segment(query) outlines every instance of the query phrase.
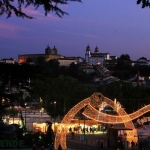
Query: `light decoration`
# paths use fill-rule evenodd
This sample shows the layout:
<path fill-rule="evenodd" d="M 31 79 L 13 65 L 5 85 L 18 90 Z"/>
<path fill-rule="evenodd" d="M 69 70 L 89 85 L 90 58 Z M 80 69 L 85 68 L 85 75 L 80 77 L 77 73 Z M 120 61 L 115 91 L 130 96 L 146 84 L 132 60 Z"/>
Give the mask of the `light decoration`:
<path fill-rule="evenodd" d="M 90 98 L 86 98 L 88 99 L 85 99 L 80 102 L 76 105 L 66 114 L 62 120 L 58 130 L 56 132 L 55 139 L 55 143 L 54 145 L 55 149 L 58 149 L 58 146 L 61 145 L 63 150 L 66 150 L 67 149 L 66 142 L 66 135 L 68 128 L 67 129 L 67 124 L 69 124 L 74 117 L 78 112 L 79 111 L 83 108 L 90 103 Z"/>
<path fill-rule="evenodd" d="M 4 105 L 5 101 L 5 100 L 2 96 L 2 105 Z"/>
<path fill-rule="evenodd" d="M 130 114 L 117 116 L 113 115 L 109 115 L 99 111 L 94 108 L 90 105 L 88 105 L 83 113 L 83 115 L 84 115 L 89 118 L 96 121 L 109 124 L 116 124 L 125 123 L 133 120 L 138 118 L 144 114 L 150 111 L 150 105 L 148 105 L 142 108 L 135 112 Z M 98 116 L 100 117 L 97 117 Z"/>
<path fill-rule="evenodd" d="M 122 123 L 124 124 L 126 128 L 133 130 L 134 134 L 134 141 L 136 141 L 138 140 L 137 131 L 135 131 L 134 123 L 131 121 L 146 113 L 150 111 L 150 105 L 148 105 L 131 114 L 127 114 L 123 108 L 122 108 L 120 103 L 116 101 L 116 98 L 113 102 L 112 100 L 108 98 L 103 96 L 101 93 L 97 92 L 95 92 L 89 97 L 83 100 L 77 104 L 65 115 L 60 124 L 56 132 L 55 141 L 54 145 L 55 149 L 58 149 L 58 146 L 61 145 L 63 150 L 67 150 L 66 141 L 66 135 L 68 128 L 67 129 L 67 124 L 69 124 L 74 117 L 81 109 L 85 107 L 83 113 L 86 117 L 99 122 L 111 124 L 118 124 Z M 120 116 L 110 115 L 109 115 L 97 110 L 98 109 L 106 106 L 107 105 L 108 105 L 114 109 L 118 114 Z"/>

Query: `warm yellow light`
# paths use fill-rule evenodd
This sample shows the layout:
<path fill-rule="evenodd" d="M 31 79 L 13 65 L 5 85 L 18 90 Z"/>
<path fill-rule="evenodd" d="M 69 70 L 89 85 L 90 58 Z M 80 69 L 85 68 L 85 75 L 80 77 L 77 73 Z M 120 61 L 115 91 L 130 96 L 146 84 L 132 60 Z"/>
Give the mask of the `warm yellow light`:
<path fill-rule="evenodd" d="M 100 93 L 95 93 L 88 98 L 83 100 L 73 107 L 64 117 L 61 122 L 61 124 L 58 128 L 55 138 L 55 149 L 58 149 L 58 146 L 61 145 L 63 149 L 64 150 L 68 149 L 67 148 L 66 143 L 66 134 L 68 131 L 68 124 L 69 126 L 72 119 L 73 121 L 73 117 L 83 108 L 85 108 L 83 113 L 86 117 L 99 122 L 106 123 L 114 124 L 114 121 L 116 124 L 120 123 L 124 123 L 125 127 L 132 129 L 134 129 L 134 125 L 132 121 L 133 119 L 138 118 L 139 114 L 142 114 L 148 112 L 150 109 L 150 105 L 146 107 L 146 106 L 138 111 L 128 115 L 122 107 L 119 107 L 117 106 L 121 104 L 116 102 L 116 100 L 114 101 L 111 100 L 106 97 L 105 97 Z M 118 114 L 120 116 L 108 115 L 103 113 L 97 110 L 92 106 L 96 106 L 97 107 L 104 103 L 108 105 L 114 109 Z M 134 137 L 134 141 L 137 141 L 137 137 Z M 135 132 L 134 135 L 137 135 L 137 132 Z"/>

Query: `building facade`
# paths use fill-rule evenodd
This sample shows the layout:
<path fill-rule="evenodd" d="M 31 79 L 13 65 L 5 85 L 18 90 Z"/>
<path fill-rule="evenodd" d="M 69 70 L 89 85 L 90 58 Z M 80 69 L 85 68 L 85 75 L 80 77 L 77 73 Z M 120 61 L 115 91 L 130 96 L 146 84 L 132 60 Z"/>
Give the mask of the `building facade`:
<path fill-rule="evenodd" d="M 62 57 L 60 56 L 62 55 L 58 54 L 58 51 L 54 45 L 54 47 L 52 50 L 48 45 L 47 48 L 45 50 L 45 54 L 28 54 L 18 55 L 18 63 L 25 63 L 29 61 L 34 62 L 36 63 L 38 58 L 40 57 L 44 57 L 46 62 L 47 61 L 48 61 L 52 59 L 58 59 Z"/>
<path fill-rule="evenodd" d="M 105 60 L 109 60 L 110 58 L 110 54 L 108 53 L 100 53 L 98 48 L 97 45 L 94 51 L 95 52 L 91 52 L 91 50 L 89 44 L 86 48 L 85 59 L 86 62 L 90 62 L 92 65 L 97 65 L 97 63 L 102 63 L 104 65 L 105 64 Z"/>
<path fill-rule="evenodd" d="M 85 60 L 85 61 L 91 63 L 93 65 L 98 65 L 96 64 L 100 63 L 105 66 L 112 62 L 112 60 L 116 59 L 117 61 L 117 56 L 110 56 L 110 54 L 108 53 L 100 53 L 98 48 L 97 45 L 94 51 L 95 52 L 92 52 L 89 45 L 86 47 Z"/>
<path fill-rule="evenodd" d="M 78 64 L 84 61 L 84 59 L 80 57 L 61 57 L 63 58 L 59 58 L 58 61 L 60 66 L 70 66 L 71 63 Z"/>

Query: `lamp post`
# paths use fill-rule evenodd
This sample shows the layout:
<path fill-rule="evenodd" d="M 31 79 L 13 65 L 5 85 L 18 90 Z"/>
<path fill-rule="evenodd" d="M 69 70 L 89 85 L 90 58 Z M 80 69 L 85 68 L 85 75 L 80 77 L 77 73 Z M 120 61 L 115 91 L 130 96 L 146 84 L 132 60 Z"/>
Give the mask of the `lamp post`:
<path fill-rule="evenodd" d="M 84 118 L 84 131 L 83 129 L 84 137 L 84 142 L 85 140 L 85 115 Z M 84 106 L 84 111 L 85 109 L 85 104 Z"/>
<path fill-rule="evenodd" d="M 39 98 L 41 99 L 39 99 L 41 107 L 42 107 L 42 103 L 43 101 L 41 97 Z"/>
<path fill-rule="evenodd" d="M 43 100 L 42 100 L 41 96 L 39 100 L 40 102 L 40 110 L 41 116 L 42 118 L 42 113 L 44 113 L 44 109 L 42 105 Z"/>
<path fill-rule="evenodd" d="M 120 92 L 121 98 L 120 102 L 121 100 L 121 106 L 122 104 L 122 84 L 120 84 L 120 88 L 121 94 Z"/>
<path fill-rule="evenodd" d="M 25 129 L 26 127 L 26 102 L 25 104 Z"/>
<path fill-rule="evenodd" d="M 85 115 L 84 117 L 84 142 L 85 140 Z"/>
<path fill-rule="evenodd" d="M 55 131 L 55 119 L 56 115 L 55 117 L 56 107 L 56 101 L 54 101 L 53 105 L 54 103 L 54 133 Z"/>

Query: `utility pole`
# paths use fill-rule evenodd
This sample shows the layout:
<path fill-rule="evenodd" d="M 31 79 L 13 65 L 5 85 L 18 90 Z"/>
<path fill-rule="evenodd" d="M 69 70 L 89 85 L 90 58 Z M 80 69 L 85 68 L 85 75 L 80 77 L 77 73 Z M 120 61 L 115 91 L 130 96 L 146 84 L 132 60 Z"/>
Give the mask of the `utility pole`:
<path fill-rule="evenodd" d="M 83 129 L 84 133 L 84 142 L 85 140 L 85 115 L 84 118 L 84 131 Z M 85 104 L 84 106 L 84 111 L 85 109 Z"/>
<path fill-rule="evenodd" d="M 122 84 L 120 85 L 121 95 L 121 99 L 120 102 L 122 106 Z"/>
<path fill-rule="evenodd" d="M 54 134 L 55 132 L 55 123 L 56 115 L 55 117 L 56 109 L 56 101 L 54 101 Z"/>

